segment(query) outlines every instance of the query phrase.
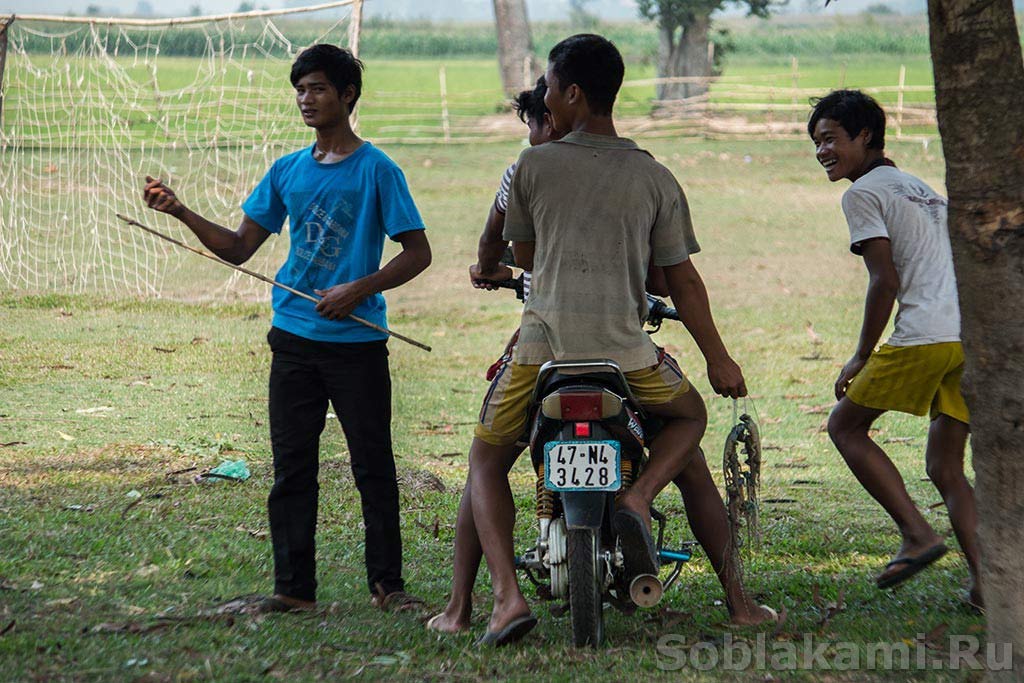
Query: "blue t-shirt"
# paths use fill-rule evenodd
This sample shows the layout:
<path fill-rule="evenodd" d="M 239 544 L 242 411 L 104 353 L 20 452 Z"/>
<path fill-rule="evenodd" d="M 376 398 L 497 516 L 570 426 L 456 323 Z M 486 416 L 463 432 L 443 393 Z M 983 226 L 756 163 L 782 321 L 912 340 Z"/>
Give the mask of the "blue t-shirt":
<path fill-rule="evenodd" d="M 411 196 L 403 173 L 394 161 L 367 141 L 341 162 L 326 164 L 314 160 L 312 146 L 278 159 L 242 205 L 245 214 L 265 229 L 279 234 L 286 217 L 290 222 L 290 245 L 288 258 L 275 276 L 278 281 L 297 290 L 309 293 L 356 280 L 379 270 L 385 235 L 393 239 L 402 232 L 425 228 Z M 273 288 L 273 326 L 307 339 L 334 342 L 361 342 L 385 339 L 386 335 L 350 319 L 332 320 L 322 317 L 315 309 L 315 304 L 280 288 Z M 387 327 L 385 299 L 378 292 L 360 304 L 352 314 L 383 327 Z"/>

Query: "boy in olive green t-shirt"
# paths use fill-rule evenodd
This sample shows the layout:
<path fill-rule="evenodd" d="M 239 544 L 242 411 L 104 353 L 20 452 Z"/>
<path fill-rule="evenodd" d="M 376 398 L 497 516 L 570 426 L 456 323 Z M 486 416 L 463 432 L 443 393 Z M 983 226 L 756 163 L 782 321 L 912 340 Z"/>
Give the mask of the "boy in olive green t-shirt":
<path fill-rule="evenodd" d="M 514 444 L 525 425 L 530 397 L 539 367 L 544 361 L 601 357 L 618 361 L 634 393 L 646 410 L 665 419 L 665 427 L 652 444 L 650 462 L 632 487 L 620 496 L 614 523 L 624 539 L 636 539 L 639 549 L 625 549 L 627 556 L 641 557 L 650 546 L 650 505 L 656 494 L 681 473 L 689 473 L 695 481 L 711 481 L 705 461 L 696 454 L 707 423 L 704 405 L 672 358 L 656 347 L 642 328 L 646 312 L 645 281 L 650 263 L 663 267 L 668 289 L 684 323 L 707 360 L 709 381 L 716 392 L 733 398 L 747 394 L 741 369 L 730 357 L 715 327 L 703 282 L 688 257 L 699 249 L 693 236 L 686 199 L 670 172 L 630 141 L 616 136 L 611 111 L 625 69 L 616 47 L 601 36 L 584 34 L 567 38 L 552 49 L 545 78 L 548 88 L 545 101 L 557 130 L 569 132 L 561 141 L 524 150 L 512 184 L 504 236 L 512 242 L 517 264 L 533 272 L 533 281 L 512 363 L 491 384 L 470 451 L 470 480 L 473 516 L 494 586 L 494 605 L 484 642 L 501 645 L 520 639 L 536 623 L 516 581 L 512 540 L 514 505 L 506 476 L 520 449 Z M 752 625 L 773 618 L 773 610 L 750 601 L 727 560 L 728 521 L 714 484 L 712 496 L 693 496 L 686 506 L 703 524 L 693 532 L 707 549 L 725 590 L 732 622 Z"/>

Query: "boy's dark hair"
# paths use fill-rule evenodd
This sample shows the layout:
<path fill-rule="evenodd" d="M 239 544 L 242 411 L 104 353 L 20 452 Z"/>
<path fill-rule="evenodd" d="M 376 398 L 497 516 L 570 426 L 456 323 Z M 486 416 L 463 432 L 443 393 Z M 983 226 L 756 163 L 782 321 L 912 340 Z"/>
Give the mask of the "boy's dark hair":
<path fill-rule="evenodd" d="M 290 79 L 293 86 L 302 78 L 316 71 L 322 71 L 341 96 L 349 85 L 354 87 L 355 96 L 350 105 L 351 109 L 355 107 L 361 93 L 363 63 L 352 55 L 351 51 L 329 44 L 315 44 L 300 53 L 291 67 Z"/>
<path fill-rule="evenodd" d="M 542 124 L 544 115 L 550 112 L 544 103 L 544 98 L 547 91 L 547 83 L 542 75 L 538 80 L 534 89 L 521 91 L 513 100 L 512 104 L 519 118 L 526 124 L 530 119 Z"/>
<path fill-rule="evenodd" d="M 813 138 L 815 129 L 819 120 L 824 118 L 838 122 L 852 139 L 866 129 L 872 134 L 867 146 L 870 149 L 884 149 L 885 122 L 885 112 L 874 98 L 858 90 L 836 90 L 823 97 L 810 100 L 813 107 L 807 126 L 808 135 Z"/>
<path fill-rule="evenodd" d="M 577 34 L 560 41 L 550 52 L 548 58 L 552 70 L 558 79 L 559 86 L 562 90 L 575 83 L 582 91 L 593 114 L 606 116 L 611 114 L 615 99 L 624 77 L 624 64 L 620 53 L 612 42 L 601 36 L 593 34 Z"/>

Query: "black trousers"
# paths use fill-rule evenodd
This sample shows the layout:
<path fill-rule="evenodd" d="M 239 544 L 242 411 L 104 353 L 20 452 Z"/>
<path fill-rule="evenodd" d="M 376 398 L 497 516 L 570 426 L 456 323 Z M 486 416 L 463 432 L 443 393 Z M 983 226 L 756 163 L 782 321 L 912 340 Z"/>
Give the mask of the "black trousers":
<path fill-rule="evenodd" d="M 346 436 L 355 483 L 360 494 L 365 531 L 365 558 L 370 592 L 375 594 L 378 583 L 386 593 L 404 589 L 396 471 L 391 441 L 391 389 L 386 342 L 338 343 L 312 341 L 272 327 L 267 338 L 273 353 L 269 385 L 269 416 L 275 480 L 268 501 L 275 573 L 275 593 L 303 600 L 315 600 L 316 586 L 315 538 L 318 504 L 319 437 L 324 428 L 328 401 L 332 404 Z"/>

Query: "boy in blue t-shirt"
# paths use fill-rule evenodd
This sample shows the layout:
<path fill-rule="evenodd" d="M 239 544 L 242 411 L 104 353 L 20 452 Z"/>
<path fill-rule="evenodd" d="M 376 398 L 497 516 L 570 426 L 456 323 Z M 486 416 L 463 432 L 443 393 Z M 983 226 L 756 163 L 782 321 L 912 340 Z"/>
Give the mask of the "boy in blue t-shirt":
<path fill-rule="evenodd" d="M 397 482 L 390 435 L 391 395 L 386 334 L 351 320 L 350 313 L 386 328 L 386 308 L 382 292 L 407 282 L 429 266 L 431 254 L 424 227 L 401 170 L 390 158 L 354 133 L 348 119 L 360 95 L 362 63 L 346 50 L 320 43 L 302 52 L 292 66 L 291 78 L 303 123 L 317 131 L 314 145 L 278 159 L 244 203 L 241 225 L 234 231 L 211 222 L 187 208 L 165 184 L 148 176 L 143 196 L 150 207 L 178 218 L 216 255 L 234 264 L 244 263 L 272 233 L 278 234 L 288 218 L 291 249 L 275 280 L 297 290 L 315 293 L 323 298 L 316 304 L 278 288 L 273 289 L 273 324 L 267 338 L 273 353 L 270 377 L 269 415 L 275 478 L 268 501 L 275 570 L 275 593 L 251 606 L 253 611 L 286 611 L 315 608 L 315 533 L 318 499 L 319 438 L 330 401 L 346 434 L 355 482 L 360 493 L 365 527 L 365 558 L 372 601 L 380 607 L 409 608 L 420 601 L 404 592 Z M 380 267 L 385 236 L 401 244 L 402 252 Z"/>

